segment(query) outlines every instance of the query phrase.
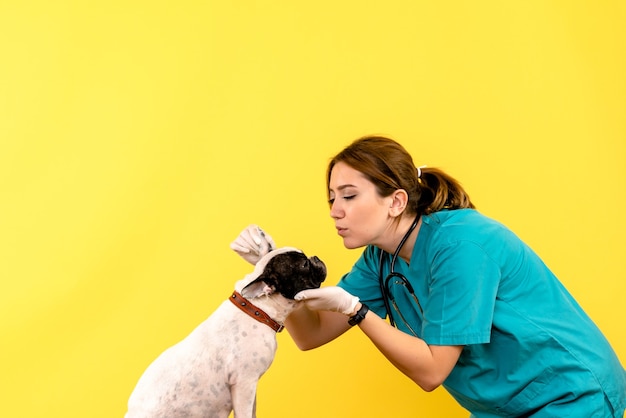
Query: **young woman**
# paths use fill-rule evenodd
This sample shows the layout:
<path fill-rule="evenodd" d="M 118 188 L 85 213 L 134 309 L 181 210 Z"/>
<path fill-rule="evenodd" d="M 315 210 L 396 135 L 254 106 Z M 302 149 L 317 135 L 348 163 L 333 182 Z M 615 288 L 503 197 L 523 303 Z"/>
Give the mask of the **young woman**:
<path fill-rule="evenodd" d="M 400 144 L 385 137 L 365 137 L 354 142 L 332 159 L 328 167 L 327 179 L 330 214 L 346 248 L 366 247 L 361 257 L 337 285 L 300 292 L 295 298 L 305 301 L 304 307 L 287 318 L 286 327 L 299 348 L 305 350 L 318 347 L 334 339 L 357 324 L 389 361 L 427 392 L 443 385 L 459 403 L 477 417 L 507 416 L 560 417 L 622 417 L 626 406 L 626 372 L 603 334 L 536 254 L 505 226 L 478 213 L 460 184 L 441 170 L 414 166 L 412 158 Z M 252 264 L 273 246 L 272 238 L 252 224 L 230 246 Z"/>

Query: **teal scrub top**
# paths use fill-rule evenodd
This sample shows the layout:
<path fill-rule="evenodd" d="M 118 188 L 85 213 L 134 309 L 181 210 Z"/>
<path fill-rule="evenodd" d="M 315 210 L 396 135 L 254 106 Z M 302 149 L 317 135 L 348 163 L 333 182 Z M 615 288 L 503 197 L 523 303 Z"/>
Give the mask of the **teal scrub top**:
<path fill-rule="evenodd" d="M 393 270 L 400 273 L 412 284 L 416 299 L 400 281 L 392 279 L 388 287 L 399 309 L 391 308 L 397 327 L 424 340 L 428 345 L 463 345 L 464 349 L 456 365 L 443 385 L 458 402 L 477 417 L 541 415 L 542 411 L 548 416 L 622 416 L 626 403 L 626 373 L 606 338 L 554 275 L 534 252 L 506 227 L 472 209 L 441 211 L 424 217 L 413 251 L 410 266 L 398 257 Z M 387 317 L 379 282 L 380 249 L 369 245 L 347 275 L 337 285 L 364 301 L 379 317 Z M 385 253 L 382 264 L 383 278 L 389 273 L 391 256 Z"/>

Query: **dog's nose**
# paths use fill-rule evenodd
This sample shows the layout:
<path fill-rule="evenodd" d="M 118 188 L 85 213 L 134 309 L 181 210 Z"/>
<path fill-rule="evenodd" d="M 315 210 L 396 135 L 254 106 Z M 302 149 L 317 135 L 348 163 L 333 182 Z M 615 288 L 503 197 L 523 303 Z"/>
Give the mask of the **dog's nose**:
<path fill-rule="evenodd" d="M 314 269 L 312 270 L 316 272 L 315 277 L 316 280 L 319 280 L 320 283 L 324 281 L 325 280 L 327 271 L 324 262 L 317 257 L 318 256 L 313 256 L 309 258 L 311 265 Z"/>
<path fill-rule="evenodd" d="M 317 266 L 319 266 L 325 268 L 325 265 L 323 261 L 316 256 L 312 256 L 311 258 L 310 256 L 311 263 Z"/>

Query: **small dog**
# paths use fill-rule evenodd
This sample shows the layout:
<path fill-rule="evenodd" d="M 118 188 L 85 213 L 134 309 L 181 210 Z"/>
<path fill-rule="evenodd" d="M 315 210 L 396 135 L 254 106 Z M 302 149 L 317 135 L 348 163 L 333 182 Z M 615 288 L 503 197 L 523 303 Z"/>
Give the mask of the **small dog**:
<path fill-rule="evenodd" d="M 299 250 L 288 246 L 270 252 L 257 263 L 253 272 L 237 282 L 232 296 L 218 307 L 215 312 L 184 339 L 161 354 L 146 370 L 139 380 L 129 399 L 126 418 L 155 418 L 198 417 L 227 418 L 232 410 L 237 418 L 256 417 L 256 391 L 258 380 L 272 363 L 277 346 L 276 333 L 281 331 L 283 320 L 302 303 L 292 299 L 301 290 L 320 287 L 326 276 L 326 268 L 323 262 L 315 256 L 308 258 Z"/>

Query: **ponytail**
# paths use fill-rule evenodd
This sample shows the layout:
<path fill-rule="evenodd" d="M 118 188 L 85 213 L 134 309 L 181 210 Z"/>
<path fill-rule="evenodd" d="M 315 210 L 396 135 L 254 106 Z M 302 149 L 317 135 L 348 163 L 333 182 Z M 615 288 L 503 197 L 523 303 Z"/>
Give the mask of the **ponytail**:
<path fill-rule="evenodd" d="M 426 215 L 445 209 L 452 209 L 475 208 L 468 195 L 458 181 L 438 168 L 421 167 L 416 171 L 420 175 L 417 190 L 419 197 L 417 202 L 416 213 Z"/>

